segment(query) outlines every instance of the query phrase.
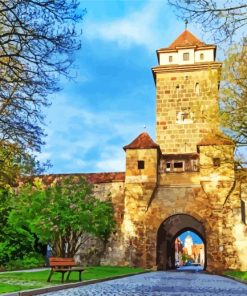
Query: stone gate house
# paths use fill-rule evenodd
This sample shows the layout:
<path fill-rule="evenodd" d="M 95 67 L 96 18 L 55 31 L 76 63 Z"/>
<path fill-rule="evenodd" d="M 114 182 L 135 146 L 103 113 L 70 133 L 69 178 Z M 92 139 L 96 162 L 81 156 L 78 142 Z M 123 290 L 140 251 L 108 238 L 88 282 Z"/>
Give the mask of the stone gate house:
<path fill-rule="evenodd" d="M 234 143 L 220 132 L 217 115 L 218 105 L 218 92 L 221 63 L 215 61 L 216 46 L 206 44 L 198 39 L 186 29 L 169 47 L 157 50 L 158 65 L 152 69 L 156 88 L 156 142 L 145 132 L 141 134 L 128 145 L 124 147 L 126 154 L 126 172 L 83 174 L 94 186 L 96 196 L 103 198 L 111 191 L 117 225 L 117 230 L 111 238 L 101 262 L 103 264 L 137 266 L 164 270 L 174 266 L 175 262 L 174 242 L 176 237 L 186 230 L 192 230 L 200 236 L 205 245 L 205 268 L 210 271 L 220 272 L 226 269 L 234 269 L 247 270 L 247 182 L 241 176 L 241 171 L 235 171 L 233 159 Z M 59 175 L 51 175 L 42 177 L 48 181 Z"/>

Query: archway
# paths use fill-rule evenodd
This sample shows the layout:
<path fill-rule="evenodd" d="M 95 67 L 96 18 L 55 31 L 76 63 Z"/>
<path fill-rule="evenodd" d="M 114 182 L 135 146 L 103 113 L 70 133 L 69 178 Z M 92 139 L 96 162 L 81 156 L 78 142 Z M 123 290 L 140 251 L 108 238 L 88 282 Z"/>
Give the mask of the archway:
<path fill-rule="evenodd" d="M 191 231 L 197 234 L 202 240 L 205 246 L 205 263 L 204 267 L 205 269 L 207 264 L 206 251 L 206 240 L 205 229 L 202 223 L 192 216 L 185 214 L 177 214 L 171 216 L 164 221 L 160 226 L 157 233 L 157 252 L 156 263 L 158 270 L 166 270 L 175 268 L 175 240 L 179 235 L 185 231 Z"/>

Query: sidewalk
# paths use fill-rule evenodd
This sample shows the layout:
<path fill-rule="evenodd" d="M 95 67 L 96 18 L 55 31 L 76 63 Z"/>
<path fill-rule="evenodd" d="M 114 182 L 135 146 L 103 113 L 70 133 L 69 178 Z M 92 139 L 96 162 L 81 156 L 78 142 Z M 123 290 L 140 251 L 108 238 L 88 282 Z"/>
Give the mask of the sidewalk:
<path fill-rule="evenodd" d="M 26 272 L 35 272 L 49 270 L 51 269 L 48 267 L 44 267 L 42 268 L 38 268 L 30 269 L 20 270 L 4 271 L 0 271 L 0 274 L 5 273 L 5 274 L 7 273 L 11 273 Z"/>

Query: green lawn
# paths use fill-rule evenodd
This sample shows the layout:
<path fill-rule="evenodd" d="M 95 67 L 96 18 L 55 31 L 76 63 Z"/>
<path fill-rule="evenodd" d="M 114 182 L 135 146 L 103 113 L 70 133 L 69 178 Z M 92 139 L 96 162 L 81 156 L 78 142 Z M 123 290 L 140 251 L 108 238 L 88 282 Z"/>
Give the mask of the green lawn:
<path fill-rule="evenodd" d="M 247 282 L 247 271 L 227 271 L 223 274 L 231 276 L 235 278 L 243 280 Z"/>
<path fill-rule="evenodd" d="M 61 274 L 57 273 L 53 274 L 52 278 L 51 283 L 47 283 L 47 280 L 49 272 L 47 269 L 46 271 L 32 272 L 24 272 L 2 273 L 0 275 L 0 293 L 14 292 L 24 290 L 38 288 L 61 284 Z M 114 276 L 138 273 L 145 270 L 140 268 L 120 267 L 101 266 L 99 267 L 87 267 L 85 271 L 82 274 L 83 280 L 100 279 L 106 278 Z M 78 281 L 78 273 L 76 272 L 71 273 L 69 282 L 74 282 Z"/>

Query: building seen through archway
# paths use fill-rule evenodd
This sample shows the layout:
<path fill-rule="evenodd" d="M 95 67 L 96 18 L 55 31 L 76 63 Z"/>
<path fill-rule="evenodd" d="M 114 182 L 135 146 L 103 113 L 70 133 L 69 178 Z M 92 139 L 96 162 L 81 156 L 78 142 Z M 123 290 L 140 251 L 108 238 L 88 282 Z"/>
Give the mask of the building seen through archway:
<path fill-rule="evenodd" d="M 175 240 L 175 265 L 176 267 L 185 266 L 200 266 L 204 268 L 205 260 L 205 248 L 204 244 L 202 240 L 197 234 L 192 231 L 185 231 L 185 232 L 179 235 Z"/>
<path fill-rule="evenodd" d="M 205 230 L 202 222 L 199 221 L 195 218 L 189 215 L 183 214 L 177 214 L 171 216 L 162 223 L 159 228 L 157 235 L 157 265 L 159 270 L 165 270 L 174 269 L 179 266 L 187 264 L 197 264 L 201 265 L 205 270 L 206 266 L 206 239 Z"/>

